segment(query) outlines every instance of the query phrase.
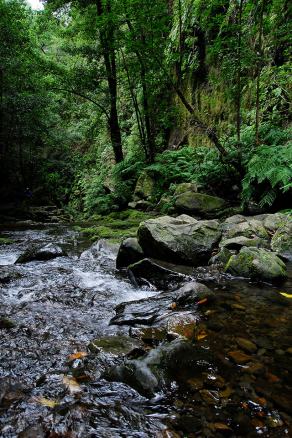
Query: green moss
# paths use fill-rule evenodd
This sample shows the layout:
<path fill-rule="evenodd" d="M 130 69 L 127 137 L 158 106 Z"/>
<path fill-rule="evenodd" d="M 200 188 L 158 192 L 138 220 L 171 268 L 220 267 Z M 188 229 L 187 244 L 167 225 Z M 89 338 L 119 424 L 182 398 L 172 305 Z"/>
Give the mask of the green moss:
<path fill-rule="evenodd" d="M 79 232 L 88 237 L 93 241 L 100 239 L 109 239 L 113 243 L 117 243 L 128 237 L 135 237 L 137 233 L 137 230 L 141 222 L 150 218 L 153 217 L 153 213 L 151 214 L 133 210 L 126 210 L 121 212 L 114 212 L 107 216 L 95 216 L 96 219 L 94 224 L 89 227 L 85 227 L 75 226 L 74 229 Z"/>
<path fill-rule="evenodd" d="M 0 237 L 0 245 L 8 245 L 13 243 L 13 240 L 12 240 L 8 238 Z"/>

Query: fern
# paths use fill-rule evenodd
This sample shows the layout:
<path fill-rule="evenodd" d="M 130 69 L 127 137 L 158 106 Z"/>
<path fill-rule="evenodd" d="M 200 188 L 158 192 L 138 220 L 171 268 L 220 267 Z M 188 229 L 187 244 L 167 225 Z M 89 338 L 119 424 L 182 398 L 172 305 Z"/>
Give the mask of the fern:
<path fill-rule="evenodd" d="M 259 199 L 259 205 L 263 207 L 272 205 L 276 199 L 279 193 L 286 193 L 292 186 L 292 141 L 283 145 L 278 144 L 271 146 L 264 145 L 256 149 L 254 154 L 247 164 L 247 172 L 243 180 L 243 185 L 242 197 L 244 202 L 248 201 L 252 198 L 258 195 Z M 260 185 L 265 185 L 267 188 L 258 194 Z"/>

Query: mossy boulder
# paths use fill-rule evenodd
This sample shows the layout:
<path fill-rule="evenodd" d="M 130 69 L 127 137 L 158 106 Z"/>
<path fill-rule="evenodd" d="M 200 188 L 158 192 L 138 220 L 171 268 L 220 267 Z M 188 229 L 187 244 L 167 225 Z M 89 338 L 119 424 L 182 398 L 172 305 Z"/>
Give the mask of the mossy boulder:
<path fill-rule="evenodd" d="M 178 196 L 186 192 L 192 192 L 196 193 L 198 190 L 197 185 L 194 183 L 181 183 L 176 186 L 174 196 Z"/>
<path fill-rule="evenodd" d="M 226 201 L 224 199 L 200 193 L 196 193 L 193 191 L 187 191 L 178 195 L 175 200 L 175 207 L 178 212 L 188 213 L 205 217 L 213 217 L 225 208 L 227 207 Z"/>
<path fill-rule="evenodd" d="M 251 239 L 260 238 L 264 240 L 269 240 L 270 237 L 262 221 L 256 218 L 251 217 L 247 217 L 240 215 L 237 215 L 227 218 L 222 225 L 223 238 L 224 240 L 236 238 L 237 236 L 244 237 Z"/>
<path fill-rule="evenodd" d="M 138 240 L 146 256 L 168 261 L 174 263 L 180 263 L 195 266 L 203 265 L 207 263 L 215 246 L 216 246 L 221 236 L 219 228 L 219 222 L 215 220 L 198 221 L 190 216 L 182 215 L 176 218 L 167 216 L 151 219 L 141 223 L 138 230 Z"/>
<path fill-rule="evenodd" d="M 277 229 L 271 241 L 271 247 L 273 251 L 275 251 L 281 255 L 287 257 L 288 259 L 292 259 L 292 222 L 290 219 L 288 223 L 288 221 L 284 225 Z"/>
<path fill-rule="evenodd" d="M 275 254 L 265 249 L 243 247 L 237 255 L 231 256 L 225 267 L 225 271 L 230 273 L 233 275 L 245 277 L 257 280 L 276 281 L 285 279 L 287 275 L 285 263 Z"/>
<path fill-rule="evenodd" d="M 268 247 L 268 242 L 263 239 L 260 238 L 255 236 L 256 237 L 251 238 L 243 236 L 238 236 L 228 239 L 224 239 L 223 238 L 218 247 L 222 248 L 224 247 L 231 250 L 239 250 L 243 247 Z"/>
<path fill-rule="evenodd" d="M 152 196 L 154 191 L 155 185 L 155 179 L 151 176 L 149 172 L 143 171 L 137 181 L 134 193 L 134 201 L 137 201 L 141 199 L 149 200 Z"/>

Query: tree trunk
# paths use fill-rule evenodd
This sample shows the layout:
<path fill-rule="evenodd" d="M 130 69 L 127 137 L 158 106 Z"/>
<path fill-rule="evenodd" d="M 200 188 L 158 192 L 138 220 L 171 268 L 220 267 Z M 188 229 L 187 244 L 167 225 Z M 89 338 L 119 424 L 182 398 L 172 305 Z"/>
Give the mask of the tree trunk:
<path fill-rule="evenodd" d="M 122 144 L 120 127 L 118 118 L 117 105 L 117 83 L 116 60 L 113 37 L 114 33 L 114 27 L 109 20 L 106 25 L 102 24 L 100 30 L 100 39 L 106 70 L 108 86 L 110 98 L 110 113 L 108 122 L 109 126 L 111 141 L 115 157 L 116 163 L 122 162 L 123 158 Z M 97 12 L 99 17 L 103 17 L 106 12 L 109 16 L 111 12 L 110 1 L 106 1 L 106 11 L 102 0 L 96 0 Z"/>
<path fill-rule="evenodd" d="M 236 108 L 236 114 L 237 112 L 236 118 L 237 138 L 238 144 L 240 144 L 241 136 L 241 51 L 242 29 L 242 16 L 243 4 L 243 0 L 240 0 L 239 8 L 238 13 L 238 28 L 237 51 L 237 63 L 238 61 L 237 70 L 237 85 Z"/>
<path fill-rule="evenodd" d="M 263 18 L 264 12 L 265 0 L 262 0 L 261 5 L 260 15 L 259 28 L 259 37 L 257 57 L 257 69 L 256 92 L 256 114 L 255 127 L 256 145 L 260 144 L 259 132 L 260 118 L 260 78 L 261 74 L 262 56 L 263 55 L 262 50 L 263 27 Z"/>

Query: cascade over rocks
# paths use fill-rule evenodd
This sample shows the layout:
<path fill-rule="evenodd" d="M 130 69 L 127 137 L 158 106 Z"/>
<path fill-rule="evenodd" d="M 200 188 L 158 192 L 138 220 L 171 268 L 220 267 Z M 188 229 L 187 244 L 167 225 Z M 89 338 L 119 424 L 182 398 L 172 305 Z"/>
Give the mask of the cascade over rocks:
<path fill-rule="evenodd" d="M 138 240 L 145 254 L 149 257 L 153 257 L 175 263 L 181 263 L 196 266 L 202 264 L 206 264 L 212 253 L 212 251 L 217 244 L 221 236 L 219 222 L 215 220 L 198 221 L 190 216 L 182 215 L 176 218 L 165 216 L 145 221 L 141 223 L 138 231 Z"/>

